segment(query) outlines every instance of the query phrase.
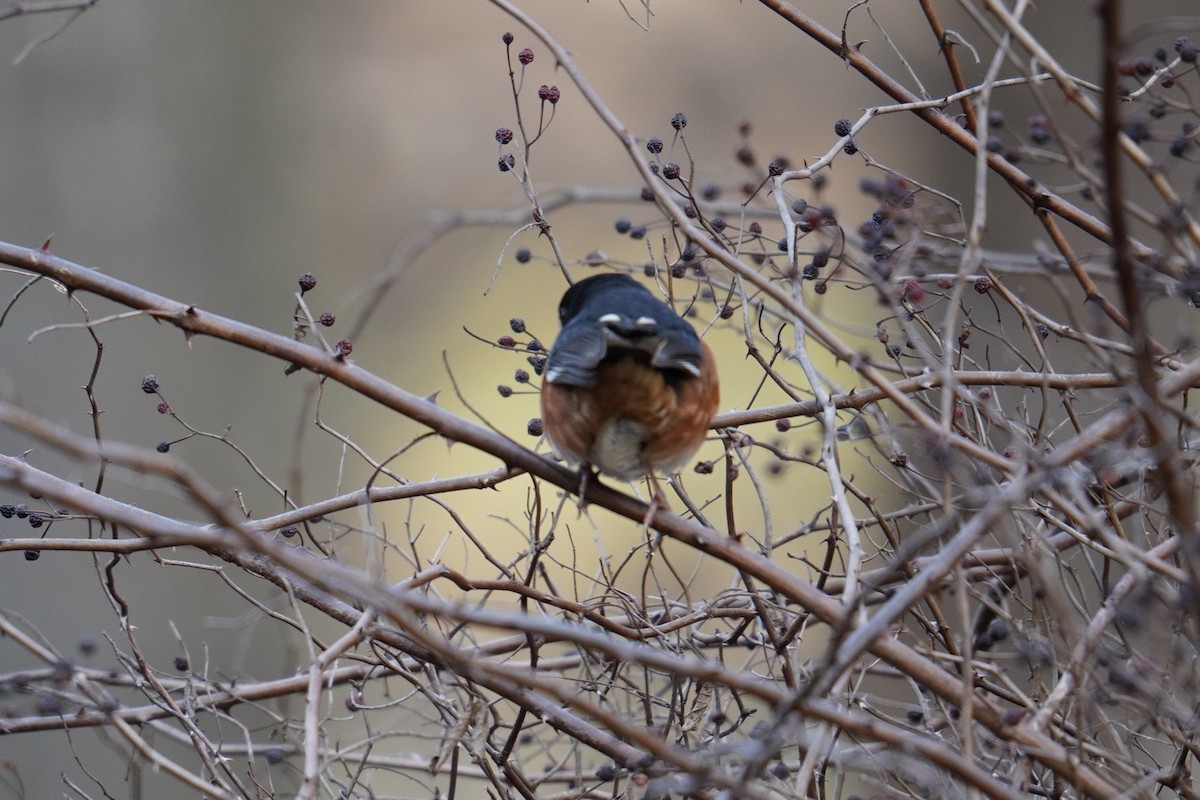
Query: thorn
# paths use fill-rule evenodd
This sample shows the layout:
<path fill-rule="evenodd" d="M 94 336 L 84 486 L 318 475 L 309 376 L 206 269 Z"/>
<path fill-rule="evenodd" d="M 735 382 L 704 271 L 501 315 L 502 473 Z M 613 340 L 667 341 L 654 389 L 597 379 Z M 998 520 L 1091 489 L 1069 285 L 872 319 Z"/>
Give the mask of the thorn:
<path fill-rule="evenodd" d="M 41 253 L 50 253 L 50 246 L 54 236 L 52 233 L 42 244 L 39 249 Z"/>

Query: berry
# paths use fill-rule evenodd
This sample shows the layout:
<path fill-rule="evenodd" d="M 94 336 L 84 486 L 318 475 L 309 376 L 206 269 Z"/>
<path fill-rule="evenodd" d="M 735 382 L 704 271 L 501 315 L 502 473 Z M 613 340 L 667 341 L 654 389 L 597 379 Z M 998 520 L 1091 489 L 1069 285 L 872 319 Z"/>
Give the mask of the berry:
<path fill-rule="evenodd" d="M 992 280 L 987 276 L 979 276 L 974 283 L 974 289 L 977 293 L 984 294 L 988 293 L 992 287 Z"/>
<path fill-rule="evenodd" d="M 819 271 L 815 264 L 811 263 L 802 268 L 802 278 L 806 280 L 814 280 L 819 276 Z"/>
<path fill-rule="evenodd" d="M 779 158 L 770 162 L 768 166 L 768 174 L 773 177 L 781 175 L 785 171 L 787 164 L 786 159 Z"/>
<path fill-rule="evenodd" d="M 996 109 L 989 109 L 987 120 L 989 127 L 994 128 L 998 128 L 1003 126 L 1005 121 L 1004 111 Z"/>
<path fill-rule="evenodd" d="M 632 228 L 629 233 L 630 238 L 636 240 L 640 240 L 645 237 L 647 230 L 645 226 L 639 225 Z"/>
<path fill-rule="evenodd" d="M 522 247 L 517 250 L 515 254 L 515 258 L 518 263 L 528 263 L 532 257 L 531 251 L 527 248 Z"/>
<path fill-rule="evenodd" d="M 523 384 L 527 384 L 530 379 L 529 373 L 523 369 L 517 369 L 514 374 L 514 380 L 518 383 Z"/>
<path fill-rule="evenodd" d="M 149 374 L 144 377 L 141 383 L 141 388 L 144 393 L 153 394 L 159 390 L 159 384 L 155 375 Z"/>
<path fill-rule="evenodd" d="M 41 528 L 46 519 L 39 514 L 35 513 L 28 516 L 28 521 L 30 526 L 35 529 Z"/>
<path fill-rule="evenodd" d="M 541 418 L 532 418 L 527 424 L 527 432 L 530 436 L 539 437 L 543 435 L 543 424 Z"/>
<path fill-rule="evenodd" d="M 672 162 L 664 165 L 662 169 L 663 177 L 668 180 L 674 180 L 680 178 L 680 168 L 678 164 Z"/>
<path fill-rule="evenodd" d="M 777 431 L 781 432 L 787 432 L 791 427 L 791 421 L 788 419 L 778 419 L 775 424 Z"/>
<path fill-rule="evenodd" d="M 855 155 L 858 151 L 858 145 L 853 139 L 849 139 L 843 146 L 843 151 L 848 155 Z"/>
<path fill-rule="evenodd" d="M 560 91 L 557 86 L 551 86 L 543 85 L 539 87 L 538 94 L 539 99 L 549 102 L 553 105 L 557 103 L 560 98 Z"/>
<path fill-rule="evenodd" d="M 835 123 L 834 130 L 835 134 L 840 137 L 845 137 L 850 135 L 852 130 L 852 122 L 848 119 L 840 119 Z"/>
<path fill-rule="evenodd" d="M 24 519 L 28 517 L 30 513 L 26 504 L 22 503 L 16 505 L 15 510 L 15 515 L 20 519 Z"/>
<path fill-rule="evenodd" d="M 528 48 L 525 48 L 518 52 L 518 61 L 523 65 L 529 65 L 534 59 L 534 53 L 532 49 Z"/>
<path fill-rule="evenodd" d="M 506 127 L 501 127 L 495 130 L 495 137 L 498 143 L 502 145 L 507 144 L 512 141 L 514 135 L 512 130 Z"/>
<path fill-rule="evenodd" d="M 160 453 L 168 453 L 170 449 L 170 443 L 166 441 L 160 441 L 156 446 L 156 451 Z"/>
<path fill-rule="evenodd" d="M 632 224 L 630 220 L 622 217 L 616 220 L 615 227 L 616 232 L 620 234 L 627 234 L 632 227 Z"/>
<path fill-rule="evenodd" d="M 515 168 L 515 158 L 511 153 L 501 157 L 498 160 L 498 168 L 500 172 L 506 172 Z"/>
<path fill-rule="evenodd" d="M 499 394 L 502 398 L 506 398 L 512 396 L 513 390 L 510 386 L 504 385 L 500 385 L 496 388 Z"/>
<path fill-rule="evenodd" d="M 189 666 L 188 659 L 184 656 L 177 656 L 174 660 L 174 665 L 175 669 L 182 672 L 188 670 Z"/>
<path fill-rule="evenodd" d="M 652 154 L 658 154 L 662 152 L 664 147 L 663 142 L 659 137 L 653 136 L 646 141 L 646 149 Z"/>
<path fill-rule="evenodd" d="M 648 202 L 651 202 L 655 200 L 655 197 L 652 189 L 645 186 L 641 188 L 640 195 L 641 200 Z"/>
<path fill-rule="evenodd" d="M 16 513 L 16 509 L 14 505 L 10 503 L 5 503 L 0 506 L 0 516 L 7 519 L 11 519 Z"/>
<path fill-rule="evenodd" d="M 511 335 L 503 335 L 497 339 L 497 344 L 503 347 L 515 347 L 516 341 Z"/>
<path fill-rule="evenodd" d="M 37 561 L 40 557 L 40 552 L 35 550 L 25 550 L 24 553 L 24 557 L 26 561 Z"/>
<path fill-rule="evenodd" d="M 687 126 L 687 117 L 682 113 L 677 113 L 671 117 L 670 123 L 672 128 L 677 131 L 681 131 Z"/>
<path fill-rule="evenodd" d="M 168 403 L 162 400 L 157 406 L 157 413 L 165 415 L 171 413 L 171 409 Z"/>
<path fill-rule="evenodd" d="M 514 35 L 510 32 L 505 32 L 502 36 L 502 40 L 505 45 L 511 45 L 514 40 Z"/>
<path fill-rule="evenodd" d="M 527 344 L 527 348 L 529 352 L 541 352 L 544 348 L 542 344 L 537 339 L 533 339 Z"/>
<path fill-rule="evenodd" d="M 326 311 L 321 314 L 319 318 L 319 322 L 322 326 L 329 327 L 334 326 L 336 318 L 333 313 Z"/>
<path fill-rule="evenodd" d="M 305 273 L 298 277 L 298 283 L 300 287 L 302 294 L 307 292 L 315 288 L 318 282 L 312 273 Z"/>
<path fill-rule="evenodd" d="M 336 343 L 335 348 L 339 357 L 343 357 L 347 356 L 352 352 L 353 348 L 352 342 L 347 339 L 342 339 Z"/>
<path fill-rule="evenodd" d="M 1188 36 L 1180 36 L 1174 43 L 1174 49 L 1179 55 L 1182 61 L 1186 63 L 1196 63 L 1198 59 L 1198 52 L 1197 47 Z"/>
<path fill-rule="evenodd" d="M 524 333 L 526 330 L 526 326 L 524 320 L 520 318 L 513 318 L 509 320 L 510 329 L 515 333 Z"/>
<path fill-rule="evenodd" d="M 297 526 L 293 525 L 291 525 L 281 528 L 279 532 L 282 537 L 287 538 L 293 538 L 299 534 L 299 530 Z"/>
<path fill-rule="evenodd" d="M 702 199 L 710 201 L 720 198 L 721 190 L 720 186 L 714 183 L 706 183 L 701 188 L 700 192 Z"/>

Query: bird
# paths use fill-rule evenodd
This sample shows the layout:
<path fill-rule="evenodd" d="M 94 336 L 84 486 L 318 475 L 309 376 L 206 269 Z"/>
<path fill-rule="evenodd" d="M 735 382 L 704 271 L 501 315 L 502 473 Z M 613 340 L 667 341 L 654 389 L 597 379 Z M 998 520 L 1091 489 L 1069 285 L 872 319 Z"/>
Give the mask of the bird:
<path fill-rule="evenodd" d="M 655 489 L 655 502 L 667 506 L 655 478 L 655 471 L 674 472 L 691 458 L 703 443 L 719 401 L 719 380 L 713 352 L 686 321 L 641 283 L 624 273 L 602 273 L 574 283 L 564 294 L 557 311 L 562 328 L 545 362 L 540 396 L 543 430 L 554 452 L 581 469 L 581 499 L 592 469 L 626 482 L 648 477 Z"/>

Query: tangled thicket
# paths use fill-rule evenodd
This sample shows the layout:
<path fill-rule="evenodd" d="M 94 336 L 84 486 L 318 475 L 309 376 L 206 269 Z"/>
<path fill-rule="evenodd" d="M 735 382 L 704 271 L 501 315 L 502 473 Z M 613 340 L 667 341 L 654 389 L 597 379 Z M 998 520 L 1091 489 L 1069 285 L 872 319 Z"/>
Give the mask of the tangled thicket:
<path fill-rule="evenodd" d="M 534 450 L 522 431 L 501 434 L 383 380 L 352 360 L 353 337 L 315 347 L 302 340 L 334 320 L 310 314 L 302 277 L 293 338 L 185 305 L 41 251 L 0 244 L 15 304 L 29 285 L 48 280 L 72 296 L 100 355 L 101 328 L 85 309 L 95 295 L 188 333 L 236 344 L 345 389 L 408 417 L 439 437 L 496 457 L 494 470 L 429 479 L 415 454 L 374 452 L 342 439 L 372 475 L 357 491 L 297 501 L 283 477 L 258 475 L 289 507 L 270 517 L 248 517 L 230 503 L 220 475 L 198 475 L 165 441 L 156 452 L 57 426 L 13 405 L 0 406 L 2 424 L 67 455 L 77 471 L 56 475 L 15 454 L 0 455 L 0 478 L 8 490 L 0 552 L 93 558 L 123 636 L 109 642 L 120 669 L 92 669 L 26 620 L 0 614 L 0 632 L 43 666 L 0 675 L 5 707 L 0 734 L 103 728 L 134 764 L 156 767 L 203 797 L 432 795 L 474 797 L 963 797 L 1196 797 L 1192 777 L 1200 751 L 1197 606 L 1200 566 L 1195 496 L 1197 419 L 1189 393 L 1200 381 L 1190 316 L 1200 304 L 1200 226 L 1196 215 L 1200 106 L 1197 46 L 1184 29 L 1159 42 L 1124 42 L 1115 0 L 1103 4 L 1103 68 L 1092 75 L 1071 74 L 1039 42 L 1025 2 L 961 2 L 975 29 L 948 33 L 933 2 L 921 4 L 953 93 L 931 99 L 899 68 L 881 67 L 848 40 L 781 2 L 761 0 L 780 24 L 826 48 L 825 70 L 851 69 L 890 98 L 855 119 L 831 120 L 826 154 L 806 161 L 761 158 L 748 124 L 733 149 L 742 180 L 723 184 L 688 151 L 686 114 L 664 115 L 663 130 L 629 133 L 572 60 L 570 47 L 505 0 L 493 0 L 523 33 L 504 35 L 516 114 L 497 134 L 501 179 L 516 180 L 529 203 L 513 218 L 537 231 L 548 271 L 629 270 L 662 289 L 712 342 L 749 353 L 754 391 L 735 390 L 740 407 L 713 420 L 711 458 L 671 483 L 673 512 L 660 510 L 632 552 L 590 562 L 570 556 L 582 532 L 641 522 L 647 507 L 619 489 L 593 484 L 584 514 L 576 508 L 579 475 Z M 149 564 L 148 556 L 224 567 L 220 584 L 295 637 L 306 654 L 299 672 L 270 675 L 181 655 L 173 665 L 147 661 L 113 568 L 123 559 Z M 616 234 L 653 243 L 644 262 L 563 251 L 552 226 L 556 209 L 591 198 L 587 187 L 551 197 L 539 191 L 530 146 L 553 147 L 553 113 L 559 102 L 586 103 L 627 152 L 628 212 L 616 220 Z M 451 513 L 465 490 L 516 492 L 526 515 L 490 524 L 520 530 L 526 545 L 514 559 L 489 550 L 490 532 L 460 526 L 469 569 L 397 540 L 384 545 L 394 583 L 337 556 L 354 537 L 373 538 L 356 509 L 418 500 Z M 899 114 L 919 118 L 933 147 L 964 150 L 976 164 L 974 195 L 955 198 L 916 174 L 872 160 L 868 141 Z M 104 481 L 115 468 L 158 477 L 182 489 L 204 522 L 128 503 Z M 1017 252 L 988 247 L 989 195 L 1001 187 L 1023 203 L 1039 244 Z M 520 362 L 516 383 L 536 385 L 545 347 L 519 321 L 488 341 Z M 834 161 L 875 207 L 868 219 L 843 219 L 826 195 Z M 797 489 L 827 499 L 804 525 L 782 522 Z M 274 583 L 288 601 L 267 607 L 238 584 Z M 530 90 L 541 57 L 560 65 L 559 85 Z M 168 390 L 148 375 L 141 388 L 172 415 Z M 1019 122 L 1005 112 L 1018 96 L 1043 110 Z M 868 323 L 846 319 L 836 294 L 851 295 Z M 424 246 L 457 230 L 461 217 L 431 228 Z M 515 247 L 500 257 L 528 263 L 535 254 Z"/>

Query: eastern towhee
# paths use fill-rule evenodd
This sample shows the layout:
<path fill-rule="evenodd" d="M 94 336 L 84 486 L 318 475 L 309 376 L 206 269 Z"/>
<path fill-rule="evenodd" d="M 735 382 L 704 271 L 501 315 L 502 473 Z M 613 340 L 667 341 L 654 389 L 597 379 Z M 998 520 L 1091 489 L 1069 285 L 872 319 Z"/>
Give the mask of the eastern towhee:
<path fill-rule="evenodd" d="M 586 278 L 567 289 L 558 308 L 562 329 L 546 361 L 540 397 L 544 432 L 557 454 L 581 466 L 585 477 L 593 467 L 610 476 L 629 481 L 678 469 L 694 454 L 704 440 L 719 399 L 717 368 L 710 349 L 675 311 L 627 274 L 607 273 Z"/>

